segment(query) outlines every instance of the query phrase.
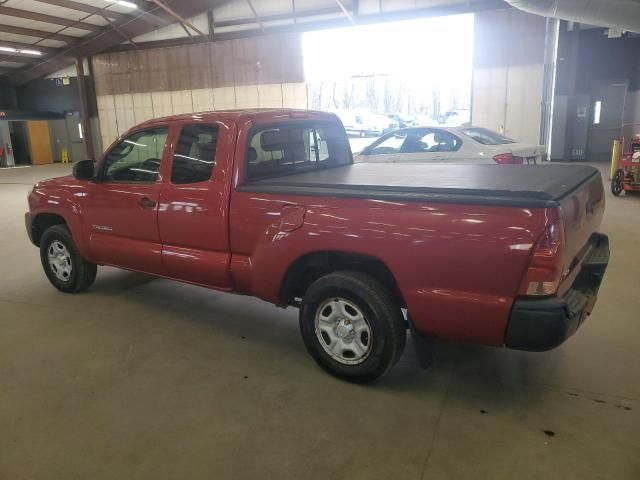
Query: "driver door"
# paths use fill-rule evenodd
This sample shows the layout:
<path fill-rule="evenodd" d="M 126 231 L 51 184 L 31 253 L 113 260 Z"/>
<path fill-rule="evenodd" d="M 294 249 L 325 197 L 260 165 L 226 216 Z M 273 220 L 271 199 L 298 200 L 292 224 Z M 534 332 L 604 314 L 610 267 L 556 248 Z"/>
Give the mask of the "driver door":
<path fill-rule="evenodd" d="M 161 169 L 164 159 L 169 130 L 165 125 L 134 132 L 111 149 L 97 167 L 96 180 L 91 183 L 82 202 L 85 236 L 94 259 L 99 263 L 160 275 L 165 274 L 161 256 L 161 245 L 158 227 L 158 206 L 162 182 Z"/>

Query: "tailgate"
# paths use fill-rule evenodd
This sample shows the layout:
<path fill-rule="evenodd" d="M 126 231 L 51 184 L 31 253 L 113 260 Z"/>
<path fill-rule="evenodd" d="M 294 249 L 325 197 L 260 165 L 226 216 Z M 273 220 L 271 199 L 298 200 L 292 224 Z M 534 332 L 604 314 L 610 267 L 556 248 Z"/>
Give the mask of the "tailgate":
<path fill-rule="evenodd" d="M 590 252 L 591 248 L 591 240 L 600 227 L 604 211 L 605 203 L 604 189 L 601 175 L 594 175 L 560 201 L 560 212 L 565 231 L 565 244 L 564 277 L 573 277 L 572 273 L 583 261 Z"/>

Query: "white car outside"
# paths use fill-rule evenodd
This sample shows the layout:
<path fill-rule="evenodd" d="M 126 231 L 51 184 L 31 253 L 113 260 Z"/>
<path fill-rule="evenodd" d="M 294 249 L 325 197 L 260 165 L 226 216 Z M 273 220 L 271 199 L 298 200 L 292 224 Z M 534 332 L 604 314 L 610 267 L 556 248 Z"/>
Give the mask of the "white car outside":
<path fill-rule="evenodd" d="M 413 162 L 418 163 L 523 164 L 535 164 L 545 160 L 545 146 L 520 143 L 496 132 L 481 127 L 412 127 L 395 131 L 383 136 L 367 147 L 354 157 L 356 163 L 406 163 Z"/>
<path fill-rule="evenodd" d="M 340 112 L 336 113 L 342 122 L 346 132 L 349 135 L 356 135 L 361 137 L 374 136 L 379 136 L 399 128 L 399 123 L 385 115 L 380 115 L 367 112 Z"/>

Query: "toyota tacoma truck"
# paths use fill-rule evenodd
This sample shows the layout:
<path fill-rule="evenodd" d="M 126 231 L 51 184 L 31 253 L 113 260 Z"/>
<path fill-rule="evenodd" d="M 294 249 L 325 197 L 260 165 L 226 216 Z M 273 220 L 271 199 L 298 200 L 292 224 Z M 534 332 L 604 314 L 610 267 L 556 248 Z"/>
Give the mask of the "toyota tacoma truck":
<path fill-rule="evenodd" d="M 94 283 L 98 265 L 108 265 L 224 291 L 258 297 L 279 306 L 298 306 L 301 334 L 307 350 L 321 367 L 341 378 L 360 383 L 380 377 L 401 357 L 409 328 L 421 361 L 427 364 L 433 338 L 541 352 L 565 342 L 592 311 L 609 256 L 608 237 L 598 232 L 606 203 L 600 172 L 588 166 L 562 166 L 354 164 L 345 130 L 336 115 L 320 112 L 280 109 L 189 114 L 153 120 L 134 127 L 109 147 L 100 160 L 76 162 L 72 175 L 38 182 L 29 195 L 26 228 L 32 243 L 38 247 L 44 272 L 54 287 L 69 294 L 84 291 Z"/>

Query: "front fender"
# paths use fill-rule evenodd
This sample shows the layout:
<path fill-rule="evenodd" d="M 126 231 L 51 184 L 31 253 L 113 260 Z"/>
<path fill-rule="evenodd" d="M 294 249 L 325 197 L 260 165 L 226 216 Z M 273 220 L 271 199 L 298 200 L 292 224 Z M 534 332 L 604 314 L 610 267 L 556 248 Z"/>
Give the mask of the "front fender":
<path fill-rule="evenodd" d="M 56 215 L 61 217 L 69 229 L 80 254 L 84 258 L 93 262 L 84 233 L 81 204 L 75 199 L 75 195 L 82 195 L 82 191 L 73 193 L 63 189 L 40 188 L 37 184 L 29 195 L 29 210 L 32 225 L 36 224 L 39 215 L 48 214 Z"/>

